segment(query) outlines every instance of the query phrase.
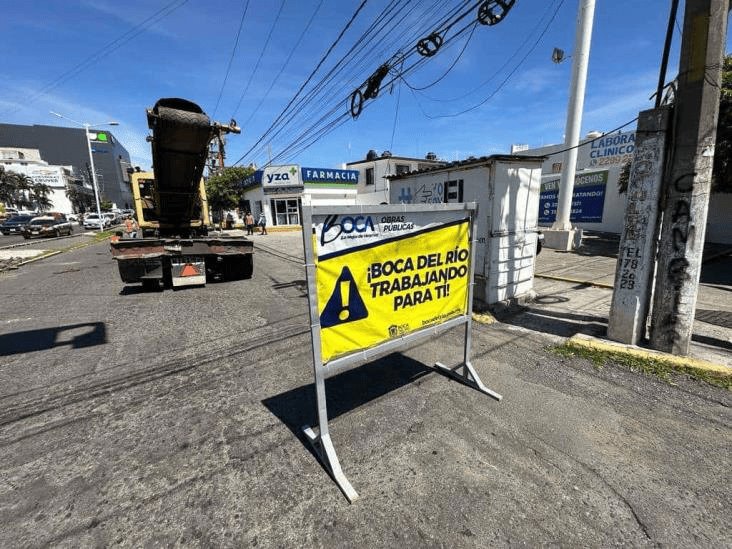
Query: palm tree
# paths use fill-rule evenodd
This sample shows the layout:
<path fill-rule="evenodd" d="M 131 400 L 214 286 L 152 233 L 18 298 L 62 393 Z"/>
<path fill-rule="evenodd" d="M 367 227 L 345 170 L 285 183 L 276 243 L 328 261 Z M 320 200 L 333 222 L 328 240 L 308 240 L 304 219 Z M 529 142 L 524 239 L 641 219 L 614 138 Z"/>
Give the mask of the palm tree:
<path fill-rule="evenodd" d="M 29 199 L 35 203 L 37 209 L 41 211 L 47 210 L 53 207 L 53 203 L 48 196 L 51 192 L 51 188 L 45 184 L 32 182 L 29 194 Z"/>
<path fill-rule="evenodd" d="M 18 173 L 7 170 L 2 166 L 0 166 L 0 199 L 8 205 L 13 207 L 26 208 L 32 206 L 32 202 L 28 198 L 33 184 L 32 180 L 23 174 Z"/>

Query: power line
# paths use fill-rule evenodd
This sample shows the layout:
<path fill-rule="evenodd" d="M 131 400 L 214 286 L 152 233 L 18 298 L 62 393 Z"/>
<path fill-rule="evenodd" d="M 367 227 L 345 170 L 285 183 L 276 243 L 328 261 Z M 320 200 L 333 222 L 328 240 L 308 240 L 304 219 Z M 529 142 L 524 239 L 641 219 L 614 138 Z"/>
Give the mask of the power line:
<path fill-rule="evenodd" d="M 330 81 L 334 80 L 336 74 L 342 71 L 345 65 L 345 61 L 350 57 L 359 45 L 365 57 L 370 53 L 367 49 L 369 41 L 378 36 L 378 30 L 369 40 L 365 40 L 377 27 L 378 23 L 391 13 L 389 11 L 395 7 L 390 4 L 377 19 L 353 46 L 323 78 L 320 82 L 313 87 L 305 96 L 292 106 L 293 111 L 296 107 L 298 112 L 283 123 L 279 127 L 270 138 L 274 138 L 280 133 L 284 131 L 286 125 L 291 122 L 300 113 L 304 112 L 305 105 L 316 97 L 317 93 L 322 91 L 323 85 L 330 77 Z M 460 10 L 474 0 L 464 0 L 461 4 L 454 9 L 438 23 L 437 27 L 439 28 L 450 24 L 451 20 L 460 16 Z M 299 139 L 305 138 L 306 131 L 293 142 L 297 143 Z M 245 155 L 247 155 L 256 147 L 256 143 Z M 321 118 L 319 122 L 312 126 L 311 129 L 324 120 Z M 280 114 L 283 115 L 287 112 L 287 108 Z M 415 39 L 410 39 L 410 44 L 414 43 Z M 397 25 L 396 17 L 392 17 L 392 21 L 396 21 Z M 430 24 L 430 28 L 435 28 L 434 24 Z M 479 3 L 475 3 L 473 7 L 476 7 Z M 422 35 L 427 31 L 422 31 Z M 264 134 L 269 134 L 269 130 Z M 308 120 L 313 117 L 307 117 Z"/>
<path fill-rule="evenodd" d="M 367 2 L 369 0 L 362 0 L 359 6 L 341 31 L 336 39 L 321 58 L 315 69 L 311 73 L 293 97 L 280 114 L 254 145 L 233 164 L 236 165 L 263 140 L 266 135 L 277 123 L 281 118 L 283 113 L 289 108 L 322 65 L 335 47 L 340 41 L 345 33 L 350 27 Z"/>
<path fill-rule="evenodd" d="M 240 106 L 252 82 L 255 75 L 272 36 L 273 32 L 282 13 L 286 0 L 282 0 L 275 19 L 270 29 L 254 68 L 251 72 L 246 86 L 242 93 L 231 116 L 232 120 L 237 113 Z"/>
<path fill-rule="evenodd" d="M 307 33 L 321 7 L 324 0 L 320 0 L 303 30 L 290 52 L 287 58 L 281 67 L 278 73 L 272 81 L 269 87 L 263 95 L 255 108 L 241 127 L 246 127 L 249 122 L 256 115 L 264 101 L 269 95 L 271 91 L 288 65 L 292 57 L 297 50 L 301 42 Z"/>
<path fill-rule="evenodd" d="M 218 95 L 214 110 L 211 118 L 215 118 L 216 113 L 219 106 L 220 102 L 231 68 L 240 37 L 249 4 L 249 0 L 246 0 L 240 21 L 234 44 L 228 63 L 224 78 L 220 89 Z"/>
<path fill-rule="evenodd" d="M 455 59 L 443 74 L 431 83 L 420 87 L 413 87 L 404 79 L 401 80 L 413 91 L 421 91 L 434 86 L 444 79 L 453 69 L 462 57 L 471 40 L 478 23 L 476 22 L 471 24 L 472 27 L 470 33 L 463 46 L 463 47 Z"/>
<path fill-rule="evenodd" d="M 451 118 L 460 116 L 478 108 L 490 100 L 499 92 L 533 52 L 541 41 L 550 27 L 563 3 L 564 0 L 561 0 L 548 22 L 532 46 L 518 63 L 514 67 L 497 87 L 484 99 L 478 103 L 459 112 L 450 114 L 433 116 L 428 114 L 423 110 L 416 97 L 417 103 L 424 116 L 430 119 Z"/>
<path fill-rule="evenodd" d="M 115 39 L 100 48 L 95 52 L 70 69 L 42 87 L 35 93 L 28 98 L 23 100 L 24 106 L 31 103 L 85 70 L 97 62 L 115 51 L 130 41 L 155 23 L 171 14 L 189 1 L 187 0 L 173 0 L 151 15 Z M 15 107 L 0 113 L 4 115 L 16 112 L 21 108 Z"/>
<path fill-rule="evenodd" d="M 393 149 L 393 144 L 395 132 L 397 124 L 399 110 L 400 102 L 401 90 L 401 86 L 402 85 L 398 84 L 397 91 L 397 97 L 395 111 L 394 119 L 391 136 L 389 150 Z"/>
<path fill-rule="evenodd" d="M 608 135 L 612 135 L 612 134 L 637 121 L 638 121 L 638 117 L 636 117 L 631 120 L 599 136 L 570 147 L 558 151 L 554 151 L 550 154 L 554 155 L 561 154 L 568 151 L 581 147 L 594 142 Z"/>
<path fill-rule="evenodd" d="M 378 31 L 374 32 L 380 22 L 389 17 L 397 25 L 400 12 L 413 0 L 408 0 L 395 13 L 394 11 L 402 0 L 392 0 L 382 11 L 376 19 L 353 45 L 338 61 L 306 94 L 281 113 L 283 116 L 289 112 L 294 112 L 291 116 L 283 122 L 273 134 L 267 136 L 270 141 L 282 133 L 288 124 L 294 124 L 294 120 L 298 118 L 309 120 L 315 115 L 305 109 L 314 102 L 319 93 L 322 97 L 328 90 L 334 88 L 336 78 L 346 67 L 346 63 L 360 47 L 360 52 L 363 53 L 362 61 L 371 54 L 367 47 L 378 37 Z M 325 100 L 320 100 L 317 105 L 319 109 Z M 375 34 L 368 38 L 373 33 Z"/>
<path fill-rule="evenodd" d="M 542 21 L 549 16 L 554 6 L 556 10 L 560 9 L 565 0 L 558 0 L 559 4 L 557 7 L 557 0 L 554 0 L 553 4 L 547 4 L 547 9 L 532 30 L 526 34 L 525 39 L 497 70 L 479 84 L 470 90 L 458 96 L 450 98 L 439 98 L 431 97 L 427 94 L 421 93 L 419 95 L 424 98 L 431 101 L 444 103 L 457 101 L 465 98 L 481 89 L 494 79 L 507 67 L 511 64 L 512 60 L 516 58 L 523 48 L 530 42 L 531 38 L 541 31 Z"/>
<path fill-rule="evenodd" d="M 451 43 L 464 33 L 474 28 L 474 21 L 470 22 L 454 34 L 450 33 L 457 23 L 469 15 L 475 8 L 480 7 L 477 18 L 479 22 L 490 25 L 502 20 L 513 4 L 511 0 L 499 3 L 484 1 L 474 3 L 468 11 L 463 8 L 471 2 L 467 0 L 453 10 L 436 25 L 432 25 L 433 33 L 441 33 L 440 46 Z M 297 154 L 325 135 L 344 123 L 347 119 L 348 113 L 337 115 L 335 119 L 331 119 L 343 101 L 338 101 L 335 106 L 302 131 L 281 150 L 270 162 L 287 155 Z M 417 53 L 411 47 L 407 54 L 397 53 L 361 84 L 364 91 L 357 90 L 367 98 L 375 98 L 380 90 L 394 85 L 396 80 L 421 66 L 427 60 L 424 56 L 408 67 L 399 70 L 389 82 L 384 83 L 386 76 L 393 71 L 397 64 L 403 64 L 405 59 Z M 269 128 L 260 140 L 275 137 L 280 133 L 304 110 L 298 102 L 298 112 L 286 119 L 271 136 Z M 304 104 L 314 97 L 320 84 L 299 101 Z M 498 4 L 503 8 L 502 13 L 494 13 L 490 10 Z M 343 63 L 349 56 L 353 49 L 340 60 L 339 64 Z M 248 154 L 257 147 L 256 143 L 244 156 Z M 281 119 L 288 112 L 287 108 L 281 114 Z M 358 40 L 363 40 L 366 34 Z M 487 6 L 491 9 L 483 9 Z M 321 100 L 321 105 L 325 102 Z"/>

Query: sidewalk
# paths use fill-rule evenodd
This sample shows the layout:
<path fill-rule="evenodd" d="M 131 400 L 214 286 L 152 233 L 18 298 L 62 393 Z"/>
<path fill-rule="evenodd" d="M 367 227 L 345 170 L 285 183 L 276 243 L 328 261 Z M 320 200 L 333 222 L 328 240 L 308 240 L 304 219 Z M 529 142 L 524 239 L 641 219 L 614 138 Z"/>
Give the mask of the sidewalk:
<path fill-rule="evenodd" d="M 500 318 L 505 322 L 565 337 L 581 334 L 605 337 L 611 301 L 618 245 L 617 236 L 600 233 L 587 233 L 579 250 L 572 252 L 562 252 L 545 248 L 537 258 L 534 286 L 538 298 L 518 313 Z M 696 358 L 732 367 L 732 246 L 712 245 L 705 246 L 704 260 L 699 288 L 690 356 Z"/>
<path fill-rule="evenodd" d="M 564 338 L 580 334 L 605 338 L 612 294 L 618 245 L 617 237 L 600 233 L 588 233 L 580 249 L 573 252 L 562 252 L 544 248 L 537 259 L 534 286 L 537 296 L 533 302 L 517 310 L 498 315 L 498 319 L 505 323 Z M 705 250 L 690 357 L 732 367 L 732 246 L 708 245 Z M 257 235 L 251 237 L 257 250 L 299 258 L 303 257 L 301 232 L 272 232 L 265 236 Z"/>

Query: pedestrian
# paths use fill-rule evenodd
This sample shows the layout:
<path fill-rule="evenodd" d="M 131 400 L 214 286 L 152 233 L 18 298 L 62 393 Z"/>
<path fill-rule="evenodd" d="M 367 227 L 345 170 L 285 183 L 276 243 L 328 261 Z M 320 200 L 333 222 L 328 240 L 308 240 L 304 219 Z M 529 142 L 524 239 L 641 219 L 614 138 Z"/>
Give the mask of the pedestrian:
<path fill-rule="evenodd" d="M 253 235 L 254 233 L 255 220 L 251 212 L 247 212 L 245 216 L 245 223 L 247 230 L 247 235 Z"/>
<path fill-rule="evenodd" d="M 136 221 L 133 217 L 131 217 L 124 220 L 124 230 L 125 238 L 137 238 L 137 232 L 139 228 Z"/>
<path fill-rule="evenodd" d="M 265 212 L 261 212 L 258 220 L 258 224 L 261 229 L 260 234 L 261 235 L 266 235 L 268 234 L 266 228 L 266 217 L 264 213 Z"/>

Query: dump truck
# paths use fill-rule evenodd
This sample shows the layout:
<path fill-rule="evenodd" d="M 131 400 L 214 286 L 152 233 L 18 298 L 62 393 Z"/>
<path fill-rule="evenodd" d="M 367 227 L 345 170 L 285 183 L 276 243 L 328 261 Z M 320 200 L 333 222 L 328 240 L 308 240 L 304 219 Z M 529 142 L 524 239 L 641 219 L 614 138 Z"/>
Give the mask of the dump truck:
<path fill-rule="evenodd" d="M 147 110 L 147 121 L 152 134 L 147 139 L 152 144 L 153 172 L 130 171 L 130 180 L 138 229 L 138 238 L 113 239 L 111 246 L 112 256 L 117 262 L 121 279 L 126 283 L 141 283 L 144 289 L 178 288 L 183 286 L 204 285 L 207 281 L 251 278 L 253 271 L 253 242 L 245 237 L 226 236 L 220 231 L 216 234 L 211 224 L 203 177 L 203 172 L 211 140 L 225 133 L 241 133 L 234 121 L 227 125 L 213 122 L 196 103 L 180 98 L 159 99 L 153 108 Z"/>

